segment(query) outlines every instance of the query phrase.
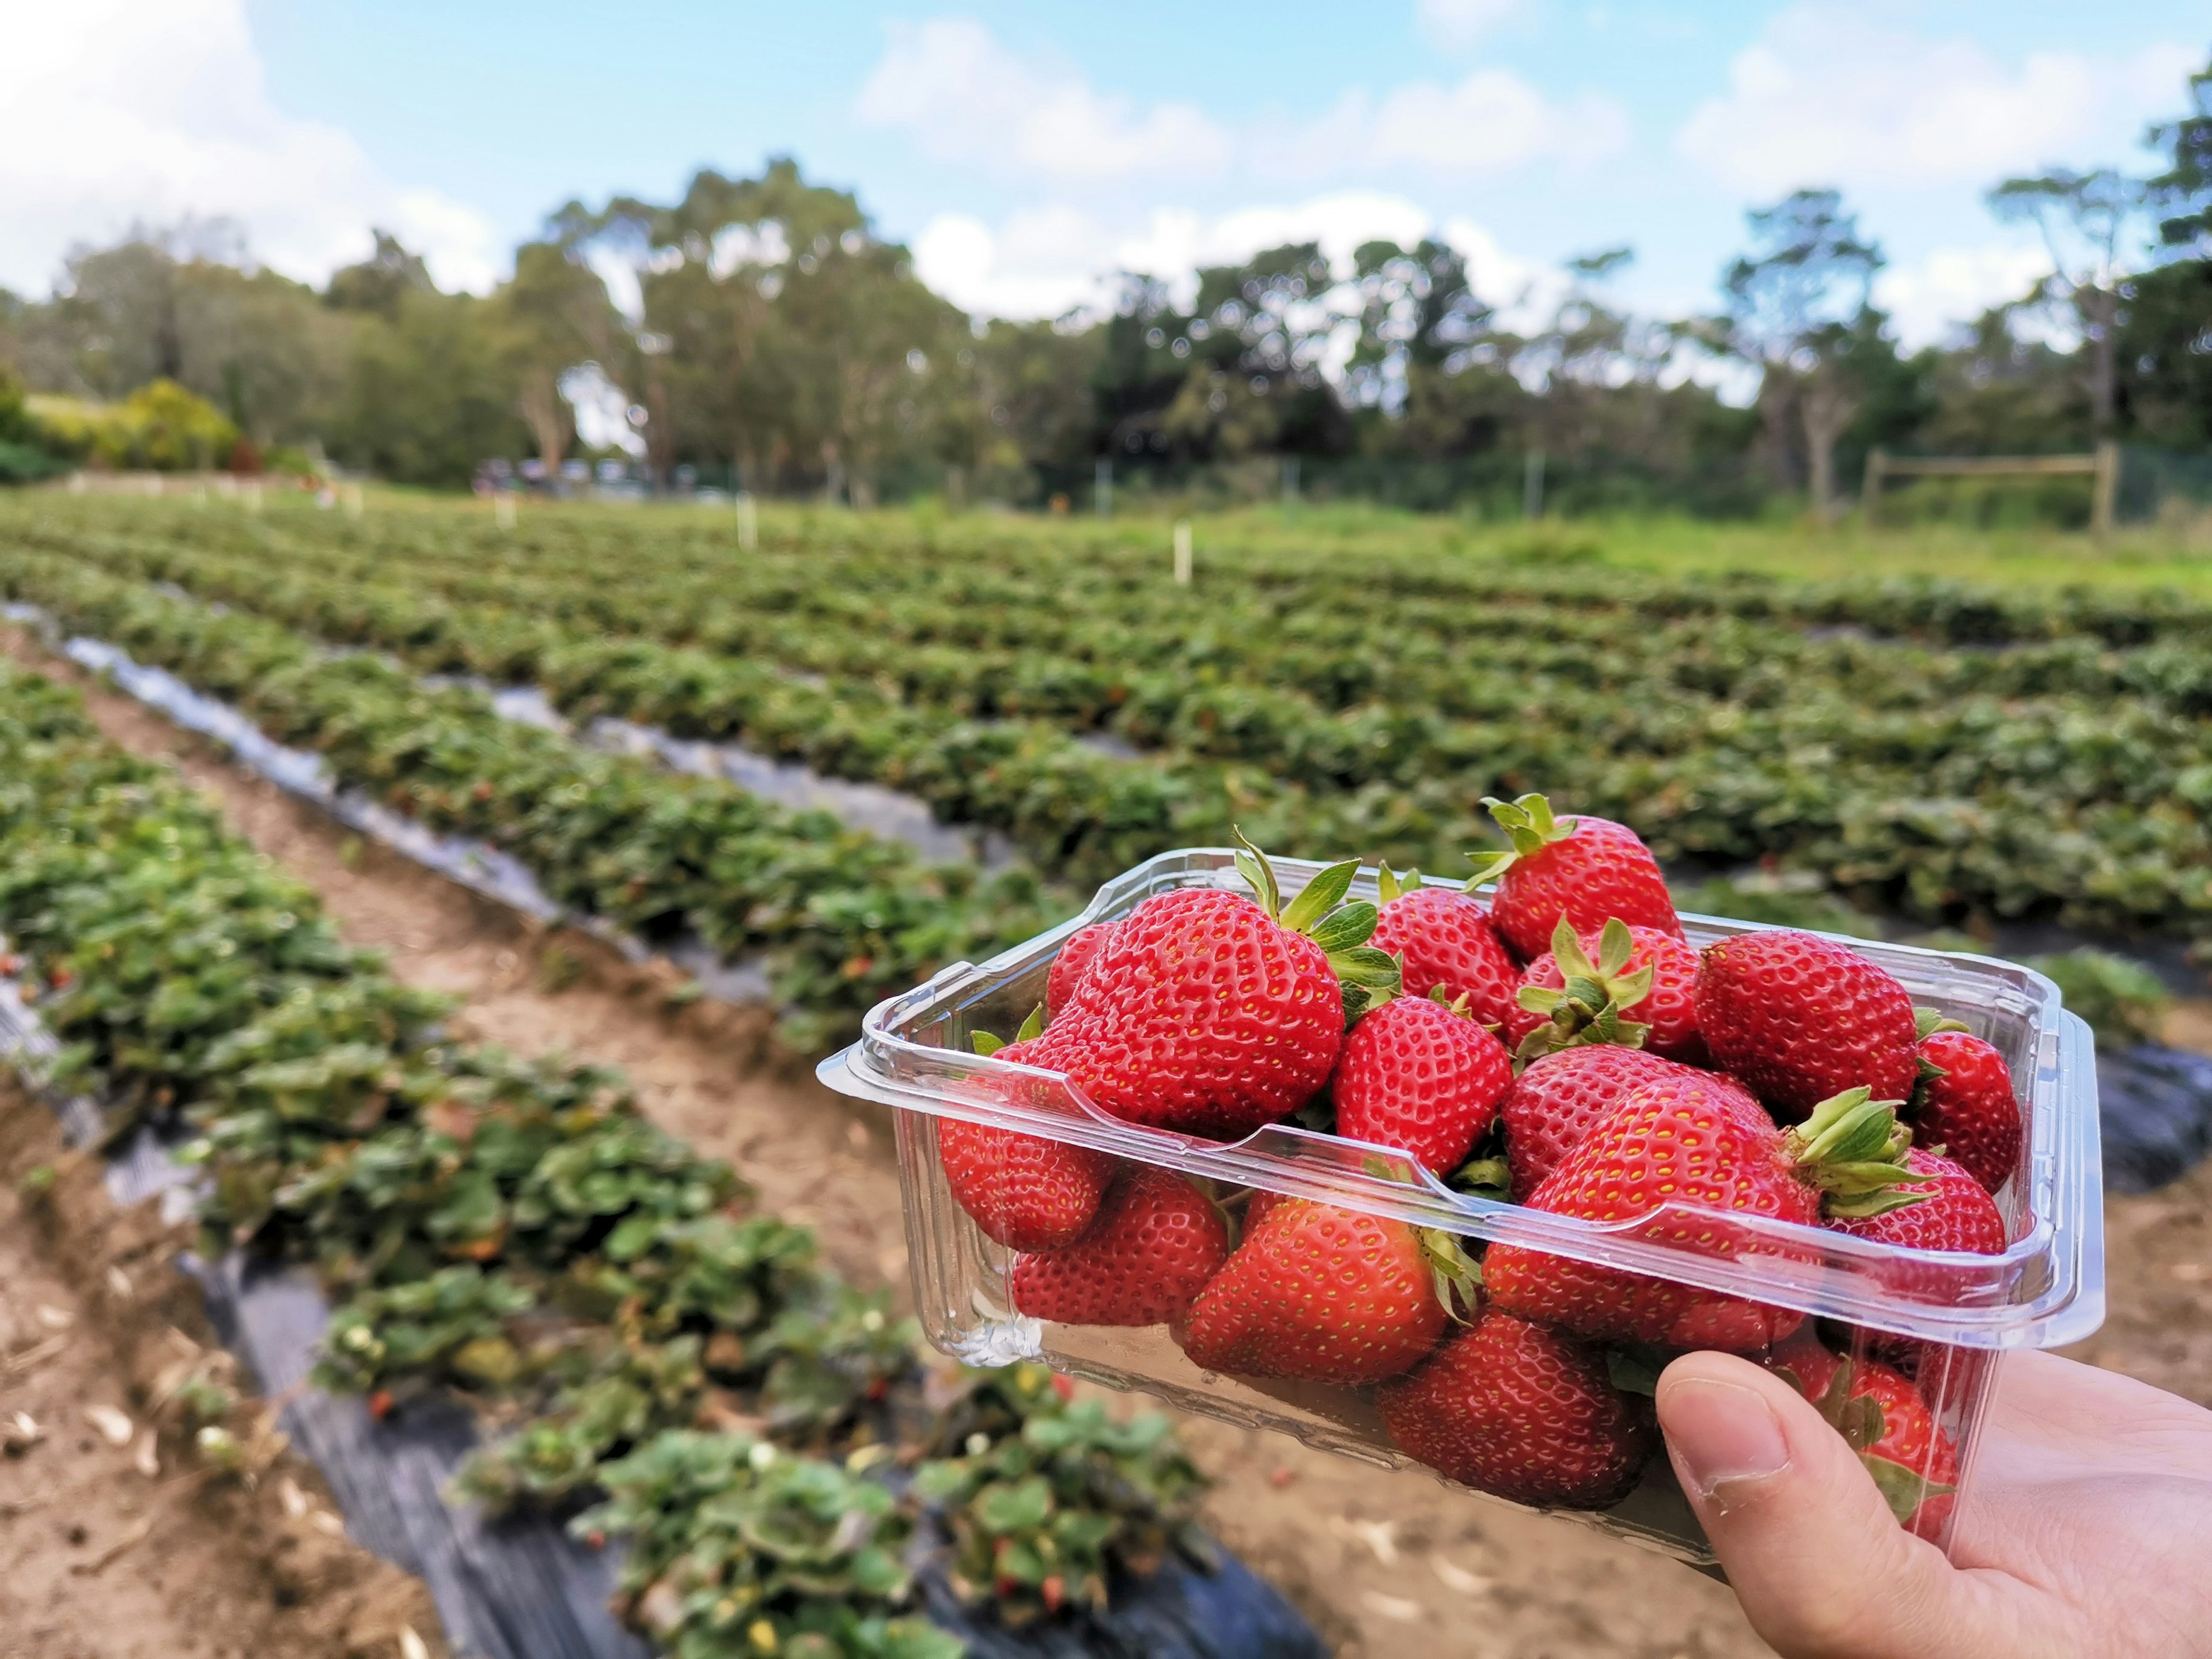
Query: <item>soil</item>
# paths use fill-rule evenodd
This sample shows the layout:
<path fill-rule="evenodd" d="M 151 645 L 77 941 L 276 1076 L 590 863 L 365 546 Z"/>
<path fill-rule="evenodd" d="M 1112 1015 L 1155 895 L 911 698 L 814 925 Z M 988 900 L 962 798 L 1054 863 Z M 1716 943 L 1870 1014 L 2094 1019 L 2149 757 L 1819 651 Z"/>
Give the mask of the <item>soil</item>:
<path fill-rule="evenodd" d="M 198 1320 L 198 1292 L 167 1261 L 173 1242 L 147 1207 L 125 1214 L 107 1202 L 97 1161 L 64 1155 L 53 1115 L 11 1082 L 0 1083 L 0 1652 L 11 1659 L 270 1659 L 270 1656 L 411 1659 L 443 1651 L 435 1611 L 422 1583 L 353 1546 L 311 1465 L 282 1452 L 265 1407 L 246 1406 L 231 1414 L 240 1439 L 257 1447 L 250 1483 L 216 1474 L 182 1443 L 173 1414 L 159 1409 L 161 1384 L 184 1370 L 224 1370 L 227 1361 Z M 25 1173 L 43 1167 L 58 1177 L 30 1196 L 19 1186 Z"/>
<path fill-rule="evenodd" d="M 906 1256 L 895 1163 L 884 1116 L 822 1089 L 805 1069 L 774 1059 L 758 1016 L 702 1005 L 672 1010 L 664 999 L 677 974 L 634 966 L 586 935 L 548 933 L 374 845 L 363 845 L 318 811 L 240 772 L 140 705 L 97 688 L 18 639 L 18 655 L 86 686 L 92 714 L 112 738 L 141 753 L 170 755 L 257 846 L 322 892 L 337 926 L 353 942 L 384 949 L 400 978 L 459 996 L 460 1033 L 531 1054 L 555 1051 L 625 1067 L 653 1117 L 700 1148 L 727 1158 L 753 1183 L 767 1209 L 817 1226 L 830 1258 L 854 1279 L 906 1288 Z M 1723 1586 L 1677 1564 L 1629 1548 L 1569 1522 L 1508 1510 L 1413 1474 L 1386 1474 L 1267 1433 L 1187 1417 L 1181 1425 L 1201 1465 L 1217 1480 L 1208 1519 L 1220 1537 L 1292 1598 L 1345 1659 L 1480 1659 L 1493 1654 L 1522 1659 L 1713 1659 L 1765 1652 Z M 2079 1356 L 2212 1403 L 2212 1166 L 2160 1193 L 2108 1206 L 2112 1318 Z"/>

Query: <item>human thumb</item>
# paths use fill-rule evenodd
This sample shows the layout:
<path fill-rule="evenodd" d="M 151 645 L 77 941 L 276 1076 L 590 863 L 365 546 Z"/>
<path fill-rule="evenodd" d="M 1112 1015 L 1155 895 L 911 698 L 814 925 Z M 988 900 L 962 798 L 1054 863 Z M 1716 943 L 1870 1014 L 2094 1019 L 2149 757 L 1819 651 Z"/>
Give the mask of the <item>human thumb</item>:
<path fill-rule="evenodd" d="M 1701 1352 L 1668 1364 L 1656 1388 L 1656 1407 L 1675 1471 L 1754 1629 L 1787 1659 L 1958 1659 L 1994 1652 L 1981 1607 L 1937 1549 L 1901 1528 L 1873 1480 L 1844 1438 L 1787 1382 L 1738 1357 Z"/>

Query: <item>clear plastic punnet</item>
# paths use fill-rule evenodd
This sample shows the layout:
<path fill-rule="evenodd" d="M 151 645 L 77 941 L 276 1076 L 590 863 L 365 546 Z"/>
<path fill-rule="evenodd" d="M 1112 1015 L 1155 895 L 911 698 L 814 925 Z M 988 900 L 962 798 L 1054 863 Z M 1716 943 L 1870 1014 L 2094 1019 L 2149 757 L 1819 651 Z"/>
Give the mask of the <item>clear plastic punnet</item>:
<path fill-rule="evenodd" d="M 1389 1433 L 1376 1388 L 1226 1375 L 1194 1364 L 1168 1325 L 1102 1327 L 1042 1322 L 1016 1310 L 1008 1282 L 1015 1252 L 989 1239 L 955 1200 L 939 1154 L 939 1124 L 953 1119 L 1090 1147 L 1122 1162 L 1179 1172 L 1234 1206 L 1247 1191 L 1285 1194 L 1454 1236 L 1475 1254 L 1504 1243 L 1804 1314 L 1787 1344 L 1753 1358 L 1785 1370 L 1862 1451 L 1901 1522 L 1947 1548 L 1959 1506 L 1972 1502 L 1972 1475 L 1997 1365 L 2006 1350 L 2070 1344 L 2096 1329 L 2104 1312 L 2100 1162 L 2092 1036 L 2043 975 L 1990 957 L 1841 939 L 1900 980 L 1916 1004 L 1937 1009 L 1996 1046 L 2008 1064 L 2026 1126 L 2018 1167 L 1996 1195 L 2010 1243 L 1993 1255 L 1911 1249 L 1768 1217 L 1697 1212 L 1701 1238 L 1728 1237 L 1726 1253 L 1650 1238 L 1648 1220 L 1603 1224 L 1451 1189 L 1405 1153 L 1282 1122 L 1229 1144 L 1131 1124 L 1104 1114 L 1061 1075 L 975 1054 L 975 1033 L 1009 1038 L 1042 1002 L 1052 960 L 1079 927 L 1125 915 L 1150 896 L 1187 886 L 1248 891 L 1227 849 L 1183 849 L 1158 855 L 1104 885 L 1084 915 L 979 965 L 959 963 L 868 1013 L 860 1041 L 823 1062 L 818 1075 L 835 1091 L 895 1108 L 915 1304 L 927 1336 L 943 1352 L 976 1365 L 1030 1361 L 1233 1422 L 1280 1431 L 1316 1448 L 1388 1468 L 1421 1466 Z M 1714 1560 L 1647 1419 L 1636 1484 L 1604 1509 L 1574 1511 L 1602 1528 L 1700 1565 Z M 1692 945 L 1757 929 L 1752 923 L 1684 915 Z M 1271 859 L 1286 897 L 1323 868 L 1308 860 Z M 1653 1367 L 1667 1354 L 1604 1352 L 1611 1377 Z M 1350 897 L 1376 900 L 1376 872 L 1362 869 Z"/>

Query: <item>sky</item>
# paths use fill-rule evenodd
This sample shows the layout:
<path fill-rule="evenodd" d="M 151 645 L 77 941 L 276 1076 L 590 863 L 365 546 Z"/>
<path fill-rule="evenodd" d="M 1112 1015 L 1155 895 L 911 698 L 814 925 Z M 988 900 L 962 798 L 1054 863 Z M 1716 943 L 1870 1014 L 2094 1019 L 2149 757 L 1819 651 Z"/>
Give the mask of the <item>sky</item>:
<path fill-rule="evenodd" d="M 1996 223 L 1981 204 L 1989 184 L 2049 166 L 2142 165 L 2145 125 L 2182 108 L 2186 76 L 2212 56 L 2203 0 L 1282 0 L 1263 10 L 1146 0 L 1078 6 L 977 0 L 954 11 L 812 0 L 800 6 L 658 0 L 628 6 L 494 0 L 0 0 L 0 286 L 44 295 L 72 246 L 187 217 L 235 221 L 256 258 L 308 281 L 367 252 L 373 223 L 424 252 L 441 283 L 484 289 L 554 208 L 621 192 L 668 199 L 701 165 L 738 174 L 787 153 L 815 179 L 851 188 L 939 291 L 977 313 L 1037 317 L 1098 301 L 1117 269 L 1182 277 L 1196 266 L 1312 237 L 1339 258 L 1368 238 L 1441 234 L 1467 252 L 1483 297 L 1511 310 L 1555 293 L 1563 260 L 1623 245 L 1637 256 L 1610 291 L 1632 309 L 1674 316 L 1713 307 L 1717 272 L 1744 242 L 1743 211 L 1802 185 L 1838 186 L 1890 258 L 1877 295 L 1908 343 L 1923 343 L 2028 285 L 2048 264 L 2032 231 Z"/>

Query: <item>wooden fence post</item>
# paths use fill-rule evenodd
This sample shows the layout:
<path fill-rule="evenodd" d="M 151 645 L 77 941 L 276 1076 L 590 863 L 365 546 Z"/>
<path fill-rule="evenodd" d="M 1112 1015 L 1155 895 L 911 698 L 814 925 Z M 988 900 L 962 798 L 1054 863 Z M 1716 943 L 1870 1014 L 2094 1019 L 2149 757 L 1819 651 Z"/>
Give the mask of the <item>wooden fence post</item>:
<path fill-rule="evenodd" d="M 2100 540 L 2109 537 L 2113 527 L 2119 469 L 2119 449 L 2116 441 L 2107 438 L 2096 444 L 2092 507 L 2092 534 Z"/>
<path fill-rule="evenodd" d="M 1863 488 L 1862 509 L 1864 527 L 1873 528 L 1878 521 L 1880 497 L 1887 477 L 1888 458 L 1886 450 L 1877 447 L 1868 452 Z"/>

